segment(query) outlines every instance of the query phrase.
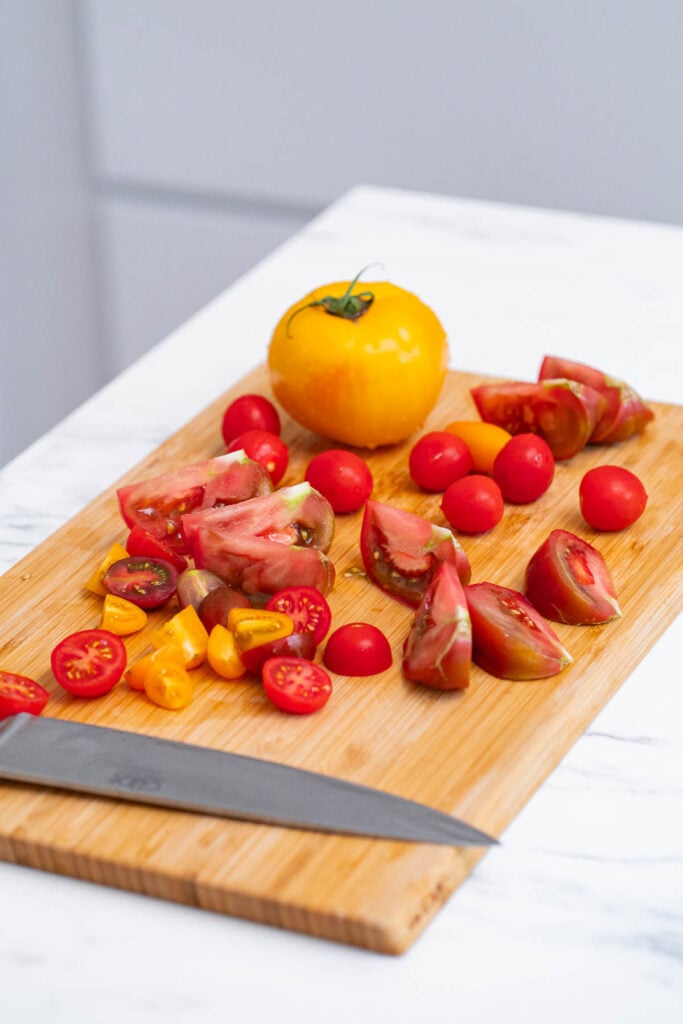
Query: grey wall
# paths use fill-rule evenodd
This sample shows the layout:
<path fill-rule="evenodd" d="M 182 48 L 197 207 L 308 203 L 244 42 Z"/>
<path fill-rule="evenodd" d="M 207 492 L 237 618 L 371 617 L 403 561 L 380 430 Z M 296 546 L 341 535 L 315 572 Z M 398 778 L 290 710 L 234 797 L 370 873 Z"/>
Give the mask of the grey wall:
<path fill-rule="evenodd" d="M 121 369 L 348 187 L 361 182 L 683 224 L 683 135 L 681 128 L 683 5 L 679 0 L 410 0 L 288 0 L 0 0 L 3 52 L 15 96 L 0 103 L 2 170 L 0 217 L 9 242 L 0 253 L 0 270 L 11 286 L 0 308 L 2 359 L 15 398 L 11 418 L 1 411 L 0 463 L 101 381 Z M 30 222 L 34 244 L 27 255 L 22 226 Z M 40 416 L 25 395 L 38 386 Z M 54 363 L 66 367 L 55 384 Z"/>

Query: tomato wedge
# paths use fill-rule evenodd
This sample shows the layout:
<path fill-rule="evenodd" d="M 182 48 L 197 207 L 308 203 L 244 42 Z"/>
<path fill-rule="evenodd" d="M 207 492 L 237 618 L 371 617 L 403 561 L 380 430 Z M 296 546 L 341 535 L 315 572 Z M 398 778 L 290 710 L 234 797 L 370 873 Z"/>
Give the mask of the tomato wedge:
<path fill-rule="evenodd" d="M 170 562 L 159 558 L 131 556 L 113 563 L 106 571 L 103 582 L 108 592 L 131 602 L 143 609 L 157 608 L 165 604 L 176 591 L 178 575 L 177 571 Z"/>
<path fill-rule="evenodd" d="M 532 557 L 527 567 L 524 587 L 526 596 L 541 614 L 550 620 L 577 625 L 601 624 L 621 616 L 614 583 L 601 553 L 587 542 L 568 531 L 558 529 L 553 531 Z"/>
<path fill-rule="evenodd" d="M 328 632 L 331 622 L 331 613 L 328 603 L 320 591 L 313 587 L 301 586 L 294 586 L 284 589 L 271 596 L 265 605 L 266 609 L 284 613 L 294 621 L 294 632 L 307 632 L 312 634 L 316 646 L 322 641 Z"/>
<path fill-rule="evenodd" d="M 134 526 L 130 532 L 126 542 L 126 551 L 129 556 L 136 556 L 156 558 L 161 558 L 171 563 L 180 574 L 187 569 L 187 558 L 175 550 L 173 546 L 139 526 Z"/>
<path fill-rule="evenodd" d="M 112 690 L 123 674 L 127 658 L 125 645 L 119 637 L 109 631 L 98 629 L 90 629 L 71 634 L 58 643 L 51 653 L 52 672 L 60 686 L 75 696 L 89 698 L 101 696 Z"/>
<path fill-rule="evenodd" d="M 264 664 L 262 670 L 262 680 L 265 693 L 272 703 L 282 710 L 294 714 L 307 714 L 317 711 L 327 703 L 332 693 L 332 683 L 326 671 L 320 666 L 303 658 L 283 656 L 269 658 Z"/>
<path fill-rule="evenodd" d="M 405 644 L 403 663 L 403 671 L 407 678 L 434 688 L 445 690 L 464 689 L 468 687 L 472 658 L 472 628 L 464 590 L 455 569 L 449 563 L 444 563 L 430 584 L 416 612 L 414 621 Z"/>
<path fill-rule="evenodd" d="M 21 674 L 0 670 L 0 720 L 24 712 L 36 715 L 41 714 L 49 698 L 49 692 L 34 680 Z"/>

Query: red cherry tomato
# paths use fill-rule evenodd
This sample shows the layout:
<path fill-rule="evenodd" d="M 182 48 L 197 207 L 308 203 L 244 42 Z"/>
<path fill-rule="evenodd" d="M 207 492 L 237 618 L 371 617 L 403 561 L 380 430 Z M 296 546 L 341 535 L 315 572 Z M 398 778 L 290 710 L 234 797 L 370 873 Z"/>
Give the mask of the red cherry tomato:
<path fill-rule="evenodd" d="M 419 487 L 432 492 L 443 492 L 450 484 L 471 472 L 473 468 L 473 457 L 466 443 L 459 437 L 445 431 L 434 431 L 425 435 L 416 442 L 411 451 L 409 458 L 409 471 L 412 479 Z"/>
<path fill-rule="evenodd" d="M 627 469 L 612 465 L 603 465 L 590 470 L 582 478 L 579 488 L 580 508 L 584 519 L 595 529 L 607 531 L 620 530 L 631 525 L 642 515 L 647 503 L 647 493 L 640 479 Z"/>
<path fill-rule="evenodd" d="M 306 632 L 311 634 L 316 645 L 320 643 L 328 632 L 331 622 L 331 613 L 328 603 L 320 591 L 313 587 L 300 585 L 286 588 L 271 596 L 264 607 L 268 610 L 282 612 L 294 621 L 294 632 Z"/>
<path fill-rule="evenodd" d="M 242 433 L 253 430 L 262 430 L 280 436 L 281 424 L 278 412 L 272 403 L 262 395 L 254 394 L 246 394 L 234 400 L 227 408 L 223 416 L 221 430 L 226 446 Z"/>
<path fill-rule="evenodd" d="M 535 501 L 548 489 L 553 479 L 555 463 L 551 449 L 543 438 L 530 432 L 514 436 L 504 446 L 495 459 L 493 467 L 493 478 L 500 488 L 504 499 L 513 503 L 523 504 Z"/>
<path fill-rule="evenodd" d="M 332 691 L 332 684 L 328 675 L 322 667 L 302 657 L 278 656 L 267 659 L 262 667 L 262 679 L 264 690 L 269 699 L 281 710 L 296 714 L 308 714 L 320 709 L 327 703 Z"/>
<path fill-rule="evenodd" d="M 339 449 L 332 449 L 321 453 L 313 458 L 306 469 L 305 479 L 329 501 L 335 513 L 346 513 L 355 511 L 364 505 L 373 490 L 373 479 L 370 469 L 362 458 L 354 453 Z"/>
<path fill-rule="evenodd" d="M 499 523 L 504 513 L 504 503 L 500 487 L 494 480 L 485 475 L 473 474 L 454 482 L 445 491 L 441 504 L 441 508 L 450 525 L 457 531 L 468 534 L 475 534 L 487 532 Z"/>
<path fill-rule="evenodd" d="M 127 657 L 125 645 L 119 637 L 109 631 L 98 629 L 75 632 L 63 639 L 51 652 L 51 663 L 52 671 L 59 685 L 77 697 L 96 697 L 107 693 L 114 687 L 121 677 L 125 668 Z"/>
<path fill-rule="evenodd" d="M 357 676 L 373 675 L 388 669 L 392 663 L 392 653 L 388 640 L 379 628 L 365 622 L 356 622 L 341 626 L 332 633 L 325 648 L 323 660 L 327 668 L 340 675 Z"/>
<path fill-rule="evenodd" d="M 49 692 L 38 683 L 26 676 L 6 671 L 0 671 L 0 720 L 22 712 L 38 715 L 42 712 L 49 698 Z"/>
<path fill-rule="evenodd" d="M 170 562 L 160 558 L 132 556 L 115 562 L 107 569 L 103 579 L 104 586 L 109 593 L 128 600 L 142 608 L 149 609 L 162 607 L 176 591 L 178 576 L 178 572 Z"/>
<path fill-rule="evenodd" d="M 245 432 L 239 435 L 230 442 L 227 447 L 228 452 L 243 450 L 249 458 L 257 462 L 267 470 L 273 485 L 277 485 L 285 473 L 288 463 L 289 452 L 287 447 L 277 435 L 269 431 L 254 429 Z"/>

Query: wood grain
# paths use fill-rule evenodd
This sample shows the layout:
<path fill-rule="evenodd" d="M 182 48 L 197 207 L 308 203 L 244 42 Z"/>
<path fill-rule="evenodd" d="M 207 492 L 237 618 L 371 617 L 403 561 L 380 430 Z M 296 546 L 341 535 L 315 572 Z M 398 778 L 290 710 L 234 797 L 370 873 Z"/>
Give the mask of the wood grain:
<path fill-rule="evenodd" d="M 283 715 L 270 706 L 256 681 L 222 682 L 206 668 L 195 669 L 196 696 L 189 708 L 176 712 L 162 710 L 122 684 L 99 701 L 80 701 L 60 691 L 49 671 L 49 651 L 67 633 L 99 624 L 100 600 L 82 586 L 112 542 L 126 538 L 112 489 L 100 496 L 0 579 L 0 666 L 35 677 L 52 692 L 47 714 L 220 748 L 328 773 L 428 803 L 498 836 L 681 610 L 682 551 L 680 525 L 682 407 L 655 404 L 656 419 L 644 435 L 617 446 L 589 448 L 558 468 L 551 490 L 533 506 L 507 506 L 503 523 L 488 535 L 462 539 L 473 566 L 473 578 L 520 588 L 527 559 L 551 529 L 562 526 L 586 538 L 602 551 L 615 579 L 624 615 L 603 627 L 555 627 L 576 661 L 554 680 L 518 683 L 500 681 L 475 668 L 467 692 L 439 693 L 404 680 L 400 672 L 400 650 L 413 614 L 357 575 L 360 513 L 339 518 L 331 553 L 338 575 L 330 601 L 336 625 L 363 618 L 385 630 L 395 654 L 395 669 L 375 678 L 334 678 L 334 698 L 320 714 L 300 718 Z M 326 835 L 130 805 L 14 784 L 0 785 L 0 858 L 388 953 L 403 952 L 477 863 L 483 852 Z M 623 465 L 641 475 L 649 494 L 648 508 L 638 524 L 619 534 L 598 534 L 587 527 L 578 511 L 577 484 L 588 467 L 607 462 Z M 243 392 L 269 393 L 265 369 L 259 368 L 196 417 L 118 482 L 129 482 L 221 453 L 220 417 L 227 402 Z M 409 481 L 406 444 L 367 455 L 376 480 L 374 496 L 443 522 L 438 496 L 422 493 Z M 425 430 L 475 416 L 468 389 L 486 379 L 452 372 Z M 292 456 L 284 484 L 298 482 L 311 455 L 329 445 L 284 418 L 283 432 Z M 147 649 L 146 635 L 168 612 L 154 612 L 146 632 L 125 640 L 131 660 Z"/>

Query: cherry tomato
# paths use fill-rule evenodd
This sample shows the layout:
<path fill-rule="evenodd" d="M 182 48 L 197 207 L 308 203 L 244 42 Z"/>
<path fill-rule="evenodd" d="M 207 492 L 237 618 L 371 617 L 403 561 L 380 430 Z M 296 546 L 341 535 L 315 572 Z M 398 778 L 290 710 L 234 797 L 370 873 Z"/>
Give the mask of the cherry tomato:
<path fill-rule="evenodd" d="M 323 661 L 327 668 L 340 675 L 357 676 L 373 675 L 388 669 L 392 663 L 392 653 L 388 640 L 381 630 L 372 624 L 361 622 L 355 622 L 338 627 L 331 635 L 324 650 Z"/>
<path fill-rule="evenodd" d="M 340 449 L 330 449 L 315 456 L 308 465 L 305 475 L 306 480 L 329 501 L 335 513 L 346 513 L 355 511 L 364 505 L 373 490 L 373 479 L 370 469 L 361 457 L 352 452 Z"/>
<path fill-rule="evenodd" d="M 22 712 L 38 715 L 42 712 L 49 698 L 49 692 L 34 680 L 19 674 L 0 670 L 0 720 Z"/>
<path fill-rule="evenodd" d="M 192 568 L 187 569 L 180 573 L 177 584 L 177 597 L 181 608 L 191 605 L 198 611 L 203 601 L 213 590 L 222 588 L 226 586 L 221 578 L 208 570 Z"/>
<path fill-rule="evenodd" d="M 193 698 L 193 683 L 186 668 L 181 665 L 163 661 L 158 661 L 150 666 L 144 680 L 144 690 L 150 700 L 161 707 L 172 710 L 177 710 L 188 706 Z"/>
<path fill-rule="evenodd" d="M 147 557 L 135 557 L 131 556 L 112 563 L 107 570 L 104 577 L 104 584 L 108 592 L 124 598 L 144 609 L 158 608 L 167 602 L 176 590 L 178 573 L 171 563 L 163 559 Z"/>
<path fill-rule="evenodd" d="M 189 669 L 196 668 L 206 660 L 208 640 L 208 632 L 200 619 L 198 614 L 192 605 L 188 605 L 169 619 L 149 636 L 149 643 L 156 648 L 163 648 L 170 644 L 175 645 L 180 650 L 185 667 Z"/>
<path fill-rule="evenodd" d="M 296 632 L 284 637 L 263 643 L 248 650 L 240 651 L 240 657 L 247 670 L 254 674 L 259 675 L 266 660 L 278 656 L 290 656 L 312 660 L 316 652 L 316 645 L 312 635 L 307 632 Z"/>
<path fill-rule="evenodd" d="M 269 699 L 279 708 L 284 711 L 297 714 L 307 714 L 318 710 L 326 704 L 332 692 L 332 684 L 328 675 L 322 667 L 304 658 L 285 656 L 278 656 L 266 660 L 262 669 L 262 678 L 264 690 Z"/>
<path fill-rule="evenodd" d="M 471 452 L 464 440 L 447 431 L 433 431 L 420 438 L 412 448 L 409 458 L 409 469 L 411 477 L 416 484 L 425 490 L 433 492 L 443 492 L 450 484 L 471 472 L 474 464 Z"/>
<path fill-rule="evenodd" d="M 126 636 L 139 631 L 145 627 L 147 620 L 147 613 L 137 605 L 125 599 L 112 594 L 107 594 L 103 603 L 100 628 L 107 630 L 119 636 Z"/>
<path fill-rule="evenodd" d="M 212 669 L 220 676 L 227 679 L 237 679 L 246 673 L 246 666 L 241 657 L 233 633 L 221 624 L 215 624 L 209 635 L 207 653 L 207 659 Z"/>
<path fill-rule="evenodd" d="M 530 432 L 513 436 L 496 457 L 493 468 L 493 479 L 499 485 L 504 499 L 512 503 L 523 504 L 535 501 L 549 488 L 554 475 L 555 461 L 551 450 L 545 439 Z"/>
<path fill-rule="evenodd" d="M 601 553 L 587 542 L 568 531 L 558 529 L 552 532 L 531 558 L 526 570 L 524 588 L 526 596 L 540 613 L 547 619 L 577 625 L 601 624 L 616 618 L 621 614 L 613 581 Z"/>
<path fill-rule="evenodd" d="M 504 513 L 504 503 L 499 485 L 490 477 L 478 474 L 473 474 L 456 481 L 447 488 L 442 499 L 441 508 L 450 525 L 459 532 L 470 534 L 477 534 L 489 531 L 499 523 Z"/>
<path fill-rule="evenodd" d="M 231 609 L 237 607 L 246 608 L 250 607 L 249 599 L 240 591 L 226 584 L 222 584 L 209 592 L 201 602 L 197 610 L 203 624 L 210 633 L 213 627 L 218 624 L 227 626 L 228 616 Z"/>
<path fill-rule="evenodd" d="M 473 468 L 476 473 L 488 474 L 492 472 L 494 460 L 498 453 L 510 439 L 512 435 L 506 430 L 496 424 L 479 421 L 453 421 L 444 428 L 446 432 L 450 433 L 464 441 L 470 451 L 473 461 Z"/>
<path fill-rule="evenodd" d="M 123 678 L 130 688 L 139 691 L 145 691 L 145 681 L 153 666 L 168 665 L 185 668 L 184 659 L 181 649 L 175 644 L 170 642 L 168 644 L 155 650 L 139 659 L 127 667 Z"/>
<path fill-rule="evenodd" d="M 279 415 L 273 404 L 264 396 L 257 394 L 246 394 L 235 399 L 225 410 L 222 421 L 221 430 L 226 447 L 237 437 L 247 431 L 255 430 L 266 431 L 279 437 L 281 430 L 281 424 Z"/>
<path fill-rule="evenodd" d="M 122 545 L 117 542 L 112 545 L 94 572 L 85 584 L 85 587 L 92 592 L 101 596 L 105 596 L 108 592 L 104 584 L 104 577 L 108 569 L 113 563 L 122 559 L 128 557 L 128 552 Z"/>
<path fill-rule="evenodd" d="M 316 588 L 304 586 L 293 586 L 280 591 L 270 597 L 265 606 L 266 609 L 284 613 L 294 621 L 294 632 L 307 632 L 312 635 L 316 645 L 320 643 L 328 632 L 331 622 L 331 612 L 325 597 Z"/>
<path fill-rule="evenodd" d="M 170 544 L 148 532 L 136 524 L 131 531 L 126 541 L 126 551 L 129 556 L 142 557 L 160 558 L 171 563 L 180 574 L 187 569 L 187 559 Z"/>
<path fill-rule="evenodd" d="M 227 447 L 228 453 L 243 450 L 249 458 L 257 462 L 267 471 L 274 486 L 278 484 L 286 471 L 289 455 L 288 448 L 278 435 L 268 431 L 255 429 L 246 431 L 233 439 Z"/>
<path fill-rule="evenodd" d="M 631 525 L 642 515 L 647 503 L 647 493 L 640 479 L 630 471 L 621 467 L 612 465 L 604 465 L 589 470 L 582 479 L 579 488 L 579 495 L 581 512 L 585 520 L 595 529 L 606 531 L 614 531 L 623 529 Z"/>
<path fill-rule="evenodd" d="M 294 632 L 294 621 L 287 615 L 277 611 L 258 608 L 247 608 L 235 607 L 230 610 L 228 617 L 227 628 L 234 634 L 239 652 L 244 652 L 261 644 L 287 636 Z"/>
<path fill-rule="evenodd" d="M 125 669 L 127 655 L 124 643 L 118 636 L 106 630 L 92 629 L 71 634 L 58 643 L 51 653 L 51 663 L 52 671 L 59 685 L 72 694 L 79 697 L 98 697 L 110 691 L 120 679 Z"/>

